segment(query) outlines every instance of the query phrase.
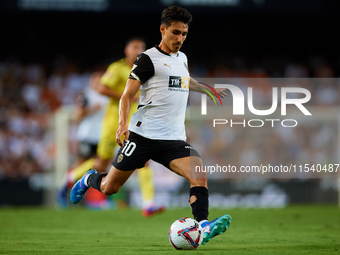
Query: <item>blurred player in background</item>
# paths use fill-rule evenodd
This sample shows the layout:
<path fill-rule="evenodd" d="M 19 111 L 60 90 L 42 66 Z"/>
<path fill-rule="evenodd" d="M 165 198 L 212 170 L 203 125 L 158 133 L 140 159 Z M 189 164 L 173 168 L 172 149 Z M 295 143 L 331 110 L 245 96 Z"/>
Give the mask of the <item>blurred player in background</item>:
<path fill-rule="evenodd" d="M 191 14 L 186 10 L 177 6 L 172 6 L 163 10 L 160 29 L 162 39 L 159 45 L 148 50 L 139 55 L 135 62 L 125 89 L 120 101 L 119 114 L 119 124 L 116 136 L 116 142 L 121 146 L 108 174 L 100 173 L 93 169 L 89 170 L 72 188 L 70 198 L 73 203 L 79 203 L 87 191 L 91 187 L 109 195 L 118 192 L 134 171 L 151 159 L 165 166 L 188 180 L 190 184 L 189 200 L 194 218 L 199 222 L 203 229 L 203 244 L 209 242 L 212 238 L 225 232 L 231 223 L 230 215 L 224 215 L 210 222 L 208 221 L 209 209 L 209 199 L 206 173 L 196 173 L 193 169 L 197 166 L 202 167 L 203 163 L 199 153 L 189 144 L 185 142 L 186 138 L 184 122 L 189 90 L 204 93 L 202 89 L 221 97 L 227 96 L 222 89 L 216 89 L 200 84 L 190 77 L 186 56 L 183 52 L 179 51 L 188 34 L 189 25 L 192 19 Z M 140 88 L 140 103 L 138 111 L 128 120 L 133 100 Z M 124 143 L 121 141 L 124 136 Z"/>
<path fill-rule="evenodd" d="M 96 72 L 92 74 L 89 83 L 91 85 L 84 89 L 84 91 L 79 94 L 76 101 L 75 116 L 75 120 L 78 124 L 77 133 L 77 139 L 79 143 L 79 151 L 78 160 L 72 168 L 74 168 L 81 164 L 85 161 L 96 157 L 96 153 L 100 136 L 101 125 L 104 115 L 105 111 L 104 111 L 109 101 L 107 97 L 102 95 L 98 93 L 96 87 L 100 78 L 103 73 L 101 72 Z"/>
<path fill-rule="evenodd" d="M 100 137 L 100 133 L 102 122 L 107 104 L 108 104 L 108 98 L 98 93 L 96 89 L 98 82 L 103 74 L 103 72 L 96 72 L 92 74 L 87 87 L 77 95 L 75 109 L 74 121 L 78 124 L 77 131 L 77 138 L 78 144 L 77 159 L 71 168 L 73 169 L 79 166 L 86 161 L 95 162 L 95 160 L 98 144 Z M 63 179 L 61 187 L 57 192 L 57 201 L 59 207 L 63 208 L 68 206 L 67 193 L 74 183 L 72 175 L 72 171 L 69 171 Z M 102 202 L 100 207 L 105 206 L 102 204 L 107 202 L 107 198 L 102 198 L 100 202 Z"/>
<path fill-rule="evenodd" d="M 131 71 L 134 62 L 137 56 L 145 50 L 145 43 L 143 39 L 138 37 L 134 37 L 127 41 L 124 50 L 125 58 L 119 60 L 111 64 L 99 81 L 95 86 L 96 90 L 102 95 L 106 96 L 110 99 L 105 111 L 101 129 L 100 138 L 98 145 L 96 158 L 89 159 L 68 173 L 68 183 L 72 185 L 86 173 L 90 168 L 94 168 L 98 170 L 98 172 L 106 172 L 110 162 L 111 162 L 116 145 L 115 138 L 115 134 L 118 127 L 119 113 L 119 101 L 124 91 L 126 83 Z M 153 171 L 147 164 L 145 166 L 137 171 L 142 197 L 143 205 L 142 212 L 143 216 L 147 217 L 164 211 L 166 207 L 154 205 L 154 194 Z M 137 110 L 138 104 L 138 95 L 134 100 L 131 108 L 132 110 L 130 115 Z"/>

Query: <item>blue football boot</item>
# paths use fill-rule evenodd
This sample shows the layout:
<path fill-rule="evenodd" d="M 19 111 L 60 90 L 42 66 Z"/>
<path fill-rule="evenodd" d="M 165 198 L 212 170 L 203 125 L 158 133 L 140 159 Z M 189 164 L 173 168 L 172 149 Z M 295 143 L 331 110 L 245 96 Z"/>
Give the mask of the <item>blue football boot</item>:
<path fill-rule="evenodd" d="M 82 200 L 86 193 L 89 188 L 86 184 L 85 186 L 85 180 L 88 175 L 95 173 L 97 173 L 97 171 L 93 169 L 90 169 L 90 170 L 86 172 L 84 176 L 79 180 L 74 185 L 71 190 L 70 199 L 72 203 L 77 204 Z"/>
<path fill-rule="evenodd" d="M 224 215 L 210 222 L 208 221 L 203 222 L 201 225 L 201 226 L 203 229 L 203 240 L 202 244 L 205 244 L 211 240 L 212 238 L 225 232 L 229 227 L 232 219 L 230 215 Z"/>

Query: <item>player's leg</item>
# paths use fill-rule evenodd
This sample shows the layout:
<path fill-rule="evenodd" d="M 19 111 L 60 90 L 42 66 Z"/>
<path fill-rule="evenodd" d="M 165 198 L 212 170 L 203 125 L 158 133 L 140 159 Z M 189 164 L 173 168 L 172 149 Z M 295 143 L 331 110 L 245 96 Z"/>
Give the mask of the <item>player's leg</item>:
<path fill-rule="evenodd" d="M 206 244 L 208 242 L 214 237 L 223 233 L 229 228 L 231 221 L 230 215 L 224 215 L 210 222 L 208 220 L 209 208 L 207 180 L 207 176 L 206 173 L 199 173 L 195 171 L 197 166 L 202 167 L 203 163 L 200 157 L 196 156 L 191 156 L 189 157 L 180 158 L 172 160 L 169 164 L 169 167 L 175 172 L 188 180 L 190 184 L 190 196 L 189 201 L 192 208 L 192 212 L 195 218 L 200 224 L 203 228 L 204 234 L 204 238 L 202 244 Z"/>
<path fill-rule="evenodd" d="M 153 176 L 153 172 L 152 168 L 148 165 L 144 165 L 146 166 L 142 168 L 137 170 L 137 174 L 141 192 L 143 203 L 148 204 L 148 203 L 152 203 L 154 200 L 154 187 Z"/>
<path fill-rule="evenodd" d="M 116 167 L 112 166 L 108 174 L 104 172 L 99 173 L 95 170 L 91 169 L 74 185 L 71 191 L 70 198 L 72 203 L 76 204 L 80 202 L 86 194 L 87 190 L 91 187 L 101 192 L 106 195 L 111 195 L 117 193 L 119 190 L 128 179 L 135 170 L 129 170 L 125 171 L 117 169 Z M 118 155 L 115 160 L 117 162 Z"/>
<path fill-rule="evenodd" d="M 98 190 L 107 195 L 111 195 L 117 193 L 134 171 L 134 170 L 127 171 L 123 171 L 118 169 L 113 166 L 112 166 L 108 174 L 102 173 L 96 173 L 89 176 L 88 181 L 88 185 Z"/>
<path fill-rule="evenodd" d="M 112 163 L 112 158 L 114 154 L 114 151 L 117 145 L 115 141 L 115 133 L 118 126 L 118 114 L 117 116 L 118 109 L 116 105 L 109 104 L 105 111 L 105 115 L 102 122 L 100 137 L 98 145 L 96 160 L 95 160 L 93 168 L 99 173 L 104 173 L 109 172 L 109 167 L 111 161 Z M 110 203 L 110 200 L 115 200 L 116 201 L 115 197 L 108 198 L 103 194 L 99 194 L 95 189 L 89 191 L 96 194 L 100 197 L 103 197 L 103 201 L 101 201 L 103 205 Z M 86 200 L 88 200 L 88 196 Z"/>
<path fill-rule="evenodd" d="M 70 200 L 71 198 L 72 203 L 76 204 L 80 202 L 86 194 L 87 190 L 91 187 L 101 192 L 106 195 L 111 195 L 118 192 L 119 190 L 128 179 L 134 171 L 134 170 L 129 171 L 125 171 L 119 170 L 112 166 L 108 174 L 103 172 L 99 173 L 95 169 L 90 169 L 73 187 L 71 191 Z"/>
<path fill-rule="evenodd" d="M 142 215 L 145 217 L 149 217 L 154 215 L 165 211 L 165 206 L 160 206 L 155 204 L 154 201 L 154 196 L 155 192 L 153 176 L 153 170 L 150 166 L 149 162 L 147 162 L 145 166 L 145 167 L 142 168 L 137 170 L 137 174 L 139 182 L 142 198 Z"/>
<path fill-rule="evenodd" d="M 146 163 L 149 159 L 149 152 L 145 149 L 150 142 L 146 139 L 142 139 L 138 136 L 130 132 L 129 142 L 129 147 L 125 141 L 125 146 L 120 148 L 112 164 L 112 166 L 108 174 L 103 172 L 99 173 L 93 169 L 89 170 L 73 187 L 71 191 L 71 201 L 74 203 L 79 203 L 82 199 L 89 187 L 92 187 L 98 190 L 107 195 L 111 195 L 119 191 L 119 190 L 134 171 L 135 169 L 142 168 Z"/>
<path fill-rule="evenodd" d="M 205 173 L 195 173 L 194 166 L 202 166 L 203 163 L 200 157 L 196 156 L 187 157 L 179 158 L 172 160 L 169 164 L 170 169 L 176 173 L 182 176 L 188 180 L 190 184 L 190 196 L 189 201 L 192 208 L 192 212 L 194 217 L 197 221 L 208 220 L 208 194 L 207 177 Z"/>

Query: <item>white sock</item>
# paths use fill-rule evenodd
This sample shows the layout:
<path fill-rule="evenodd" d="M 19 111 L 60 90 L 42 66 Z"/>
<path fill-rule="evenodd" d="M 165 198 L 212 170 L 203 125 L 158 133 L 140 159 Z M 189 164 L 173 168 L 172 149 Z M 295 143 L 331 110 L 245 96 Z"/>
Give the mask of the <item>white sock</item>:
<path fill-rule="evenodd" d="M 208 222 L 208 220 L 202 220 L 199 222 L 198 223 L 202 226 L 203 223 Z"/>
<path fill-rule="evenodd" d="M 88 181 L 87 183 L 89 176 L 92 174 L 89 174 L 85 176 L 84 182 L 86 187 L 90 187 L 88 185 Z"/>

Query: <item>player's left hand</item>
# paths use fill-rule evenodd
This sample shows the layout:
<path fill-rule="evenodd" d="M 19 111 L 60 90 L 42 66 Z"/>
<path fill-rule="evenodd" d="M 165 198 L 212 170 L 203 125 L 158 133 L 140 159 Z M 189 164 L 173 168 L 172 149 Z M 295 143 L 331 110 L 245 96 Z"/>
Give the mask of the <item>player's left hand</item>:
<path fill-rule="evenodd" d="M 122 142 L 122 138 L 123 134 L 125 136 L 124 140 L 126 143 L 127 139 L 128 141 L 129 135 L 130 134 L 128 128 L 124 126 L 119 125 L 116 133 L 116 141 L 120 147 L 124 147 L 124 143 Z"/>

